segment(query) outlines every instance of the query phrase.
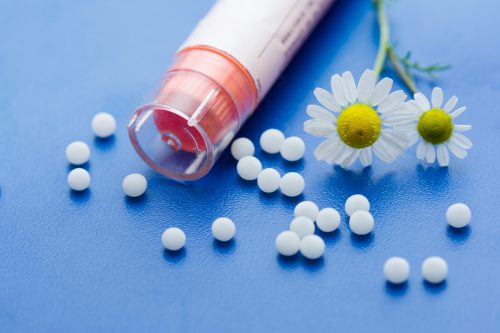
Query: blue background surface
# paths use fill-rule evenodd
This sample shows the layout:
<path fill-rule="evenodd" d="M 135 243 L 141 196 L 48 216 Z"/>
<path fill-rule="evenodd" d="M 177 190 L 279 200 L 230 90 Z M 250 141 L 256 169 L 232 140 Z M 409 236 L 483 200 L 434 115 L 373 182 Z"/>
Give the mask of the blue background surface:
<path fill-rule="evenodd" d="M 468 1 L 394 1 L 389 10 L 393 35 L 401 54 L 411 48 L 416 59 L 427 65 L 436 61 L 454 65 L 438 79 L 447 97 L 455 93 L 469 110 L 459 119 L 474 126 L 469 134 L 475 145 L 466 161 L 452 160 L 451 168 L 427 168 L 416 162 L 413 149 L 391 166 L 378 161 L 371 169 L 346 171 L 316 161 L 311 154 L 320 140 L 302 132 L 306 105 L 315 102 L 312 92 L 316 86 L 328 87 L 331 74 L 351 69 L 356 78 L 373 63 L 377 47 L 375 17 L 370 1 L 338 0 L 241 132 L 256 142 L 262 131 L 273 126 L 304 138 L 308 148 L 304 161 L 292 165 L 257 151 L 265 166 L 303 173 L 307 185 L 302 198 L 288 199 L 279 194 L 262 195 L 255 184 L 239 180 L 235 171 L 235 162 L 227 151 L 207 178 L 188 184 L 173 182 L 153 173 L 137 156 L 128 141 L 125 127 L 130 113 L 146 99 L 177 48 L 214 1 L 173 1 L 157 0 L 131 1 L 1 0 L 0 9 L 0 332 L 155 332 L 202 331 L 241 332 L 326 330 L 343 332 L 354 331 L 498 331 L 500 327 L 500 274 L 499 209 L 500 115 L 498 104 L 500 81 L 498 2 L 494 0 Z M 288 226 L 295 203 L 304 198 L 340 209 L 348 196 L 358 192 L 370 197 L 377 226 L 368 238 L 352 238 L 344 217 L 339 232 L 325 236 L 327 247 L 324 259 L 312 264 L 299 256 L 288 261 L 277 256 L 273 243 L 277 234 Z M 65 180 L 70 167 L 63 156 L 67 143 L 79 139 L 91 144 L 92 155 L 87 167 L 92 177 L 91 189 L 81 194 L 70 192 Z M 386 285 L 381 272 L 385 258 L 395 255 L 405 256 L 413 267 L 409 282 L 400 289 Z M 434 287 L 421 282 L 420 263 L 429 255 L 442 255 L 450 266 L 448 282 Z M 464 201 L 473 209 L 472 226 L 459 233 L 446 227 L 444 213 L 449 204 Z M 92 115 L 103 110 L 116 115 L 119 127 L 112 140 L 95 140 L 89 127 Z M 237 223 L 237 238 L 225 247 L 213 242 L 210 232 L 211 220 L 225 214 Z M 126 199 L 121 190 L 122 177 L 132 172 L 146 173 L 150 184 L 146 196 L 137 200 Z M 186 249 L 173 256 L 162 249 L 160 233 L 168 226 L 180 226 L 188 237 Z M 433 85 L 421 79 L 418 86 L 428 95 Z"/>

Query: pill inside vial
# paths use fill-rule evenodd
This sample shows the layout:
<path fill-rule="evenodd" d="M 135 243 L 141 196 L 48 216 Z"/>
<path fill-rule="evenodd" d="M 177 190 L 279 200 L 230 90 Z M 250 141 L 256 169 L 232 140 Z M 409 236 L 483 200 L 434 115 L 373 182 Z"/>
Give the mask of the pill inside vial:
<path fill-rule="evenodd" d="M 161 238 L 162 243 L 164 247 L 168 250 L 173 251 L 177 251 L 184 247 L 186 240 L 186 236 L 184 232 L 180 229 L 176 227 L 170 227 L 165 230 L 162 235 Z"/>
<path fill-rule="evenodd" d="M 301 242 L 299 236 L 295 233 L 291 231 L 283 231 L 276 237 L 275 244 L 277 250 L 281 255 L 286 256 L 290 256 L 294 255 L 299 251 Z"/>
<path fill-rule="evenodd" d="M 262 164 L 258 159 L 253 156 L 245 156 L 238 161 L 237 168 L 237 172 L 242 179 L 249 180 L 254 180 L 258 178 L 258 176 L 262 169 Z"/>
<path fill-rule="evenodd" d="M 142 175 L 138 173 L 133 173 L 125 177 L 122 183 L 122 188 L 125 194 L 130 197 L 137 197 L 142 195 L 146 190 L 147 186 L 147 182 L 146 178 Z"/>
<path fill-rule="evenodd" d="M 299 174 L 295 172 L 291 172 L 286 174 L 281 178 L 280 182 L 280 186 L 281 192 L 285 195 L 290 197 L 294 197 L 300 195 L 304 191 L 305 183 L 303 177 Z"/>
<path fill-rule="evenodd" d="M 231 153 L 233 157 L 237 160 L 239 160 L 244 157 L 246 156 L 250 156 L 254 154 L 255 150 L 254 144 L 248 138 L 242 137 L 233 141 L 233 142 L 231 146 Z"/>
<path fill-rule="evenodd" d="M 410 266 L 407 260 L 401 257 L 392 257 L 387 259 L 384 265 L 383 270 L 386 280 L 394 284 L 399 284 L 404 282 L 408 279 L 410 271 Z"/>
<path fill-rule="evenodd" d="M 260 140 L 260 144 L 262 149 L 266 152 L 270 154 L 275 154 L 279 152 L 282 144 L 285 139 L 284 134 L 280 131 L 276 129 L 268 129 L 261 134 Z"/>
<path fill-rule="evenodd" d="M 274 192 L 278 189 L 280 185 L 281 177 L 278 171 L 272 168 L 266 168 L 260 172 L 257 179 L 257 183 L 260 190 L 266 193 L 270 193 Z"/>
<path fill-rule="evenodd" d="M 67 180 L 68 184 L 72 190 L 78 191 L 82 191 L 88 188 L 90 184 L 90 176 L 86 169 L 80 168 L 75 168 L 68 173 Z"/>
<path fill-rule="evenodd" d="M 74 165 L 81 165 L 85 163 L 89 160 L 90 156 L 90 150 L 87 144 L 81 141 L 74 141 L 67 146 L 65 152 L 68 162 Z"/>
<path fill-rule="evenodd" d="M 345 204 L 345 210 L 348 216 L 351 216 L 354 212 L 359 211 L 369 211 L 370 209 L 370 204 L 367 198 L 364 196 L 360 194 L 350 196 L 346 201 Z"/>
<path fill-rule="evenodd" d="M 222 242 L 226 242 L 230 240 L 234 237 L 236 230 L 235 225 L 232 220 L 226 217 L 220 217 L 215 220 L 212 224 L 212 233 L 214 238 Z"/>

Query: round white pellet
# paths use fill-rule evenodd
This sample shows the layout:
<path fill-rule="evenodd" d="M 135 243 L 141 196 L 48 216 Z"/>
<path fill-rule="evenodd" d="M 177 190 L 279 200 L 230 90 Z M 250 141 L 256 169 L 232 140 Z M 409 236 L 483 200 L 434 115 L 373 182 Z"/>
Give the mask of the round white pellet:
<path fill-rule="evenodd" d="M 471 212 L 470 208 L 466 205 L 462 203 L 458 203 L 452 205 L 447 209 L 446 216 L 447 221 L 450 226 L 457 228 L 462 228 L 466 226 L 470 223 L 471 217 Z"/>
<path fill-rule="evenodd" d="M 254 144 L 248 138 L 242 137 L 235 140 L 234 140 L 231 146 L 231 153 L 233 157 L 237 160 L 239 160 L 244 157 L 247 156 L 251 156 L 254 154 L 255 150 Z"/>
<path fill-rule="evenodd" d="M 147 182 L 146 178 L 142 175 L 137 173 L 133 173 L 125 177 L 122 183 L 123 190 L 127 196 L 132 197 L 137 197 L 142 195 L 146 190 L 147 186 Z"/>
<path fill-rule="evenodd" d="M 90 184 L 90 176 L 87 170 L 80 168 L 76 168 L 72 170 L 68 174 L 67 178 L 67 182 L 71 189 L 75 190 L 76 191 L 82 191 L 88 188 Z"/>
<path fill-rule="evenodd" d="M 89 160 L 90 156 L 90 150 L 87 144 L 81 141 L 74 141 L 67 146 L 65 152 L 66 157 L 69 163 L 76 165 L 81 165 L 85 163 Z"/>
<path fill-rule="evenodd" d="M 185 244 L 186 240 L 186 236 L 184 232 L 180 229 L 176 227 L 171 227 L 166 229 L 163 233 L 161 237 L 161 240 L 164 247 L 168 250 L 173 251 L 177 251 L 181 249 Z"/>
<path fill-rule="evenodd" d="M 215 239 L 220 240 L 218 241 L 226 242 L 230 240 L 234 237 L 236 230 L 236 229 L 235 225 L 231 219 L 224 217 L 220 217 L 215 220 L 212 225 L 212 233 Z"/>
<path fill-rule="evenodd" d="M 322 238 L 316 235 L 307 235 L 301 240 L 300 249 L 301 254 L 307 258 L 312 260 L 320 258 L 323 254 L 325 250 L 325 244 Z"/>
<path fill-rule="evenodd" d="M 383 270 L 386 280 L 394 284 L 399 284 L 404 282 L 408 279 L 410 271 L 410 266 L 407 260 L 401 257 L 392 257 L 387 259 L 384 265 Z"/>
<path fill-rule="evenodd" d="M 276 129 L 268 129 L 261 134 L 260 140 L 260 144 L 262 149 L 266 152 L 270 154 L 274 154 L 279 152 L 282 144 L 285 139 L 284 134 L 280 131 Z"/>
<path fill-rule="evenodd" d="M 116 127 L 116 121 L 114 117 L 108 113 L 102 112 L 96 114 L 93 118 L 91 124 L 92 129 L 95 135 L 99 137 L 104 138 L 108 137 L 114 134 Z"/>
<path fill-rule="evenodd" d="M 271 193 L 279 189 L 280 185 L 281 177 L 278 171 L 272 168 L 266 168 L 260 172 L 257 179 L 257 183 L 260 190 L 266 193 Z"/>
<path fill-rule="evenodd" d="M 351 216 L 349 220 L 349 225 L 352 232 L 358 235 L 365 235 L 369 233 L 373 230 L 374 224 L 374 218 L 369 212 L 365 211 L 355 211 Z"/>
<path fill-rule="evenodd" d="M 313 221 L 315 221 L 319 210 L 318 206 L 313 202 L 311 201 L 303 201 L 296 205 L 296 206 L 294 210 L 294 216 L 296 217 L 303 216 L 307 217 Z"/>
<path fill-rule="evenodd" d="M 319 229 L 324 232 L 333 232 L 339 227 L 341 218 L 339 212 L 332 208 L 323 208 L 317 215 L 316 220 L 316 224 Z"/>
<path fill-rule="evenodd" d="M 303 157 L 305 150 L 305 146 L 304 141 L 300 138 L 295 136 L 291 136 L 293 137 L 286 138 L 283 142 L 280 148 L 280 153 L 283 158 L 288 161 L 292 162 L 297 161 Z"/>
<path fill-rule="evenodd" d="M 255 180 L 258 176 L 262 169 L 262 164 L 258 159 L 253 156 L 245 156 L 238 161 L 237 166 L 237 171 L 240 177 L 246 180 Z"/>
<path fill-rule="evenodd" d="M 295 172 L 291 172 L 286 174 L 281 178 L 280 182 L 280 186 L 281 192 L 285 195 L 290 197 L 294 197 L 300 195 L 304 191 L 305 183 L 303 177 L 299 174 Z"/>
<path fill-rule="evenodd" d="M 359 211 L 369 211 L 370 209 L 370 204 L 368 200 L 365 196 L 358 194 L 350 196 L 346 201 L 345 204 L 345 210 L 348 216 L 351 216 L 354 212 Z"/>
<path fill-rule="evenodd" d="M 281 255 L 286 256 L 290 256 L 294 255 L 299 251 L 301 242 L 299 236 L 295 233 L 291 231 L 283 231 L 276 237 L 275 244 L 277 250 Z"/>
<path fill-rule="evenodd" d="M 425 280 L 430 283 L 437 284 L 441 282 L 446 279 L 448 271 L 448 267 L 447 263 L 443 258 L 436 256 L 432 256 L 425 259 L 422 265 L 422 274 Z"/>
<path fill-rule="evenodd" d="M 302 216 L 300 216 L 294 219 L 290 224 L 290 225 L 289 229 L 295 233 L 301 238 L 305 237 L 307 235 L 314 234 L 315 229 L 314 222 L 310 219 L 306 217 Z"/>

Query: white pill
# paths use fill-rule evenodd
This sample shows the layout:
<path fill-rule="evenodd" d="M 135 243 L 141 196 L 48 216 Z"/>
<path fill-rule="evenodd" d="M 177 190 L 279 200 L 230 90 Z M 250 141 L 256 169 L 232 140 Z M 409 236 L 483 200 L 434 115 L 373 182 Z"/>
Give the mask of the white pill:
<path fill-rule="evenodd" d="M 332 208 L 323 208 L 317 215 L 316 220 L 316 224 L 319 229 L 324 232 L 333 232 L 339 227 L 341 219 L 340 215 L 338 211 Z"/>
<path fill-rule="evenodd" d="M 281 192 L 285 195 L 290 197 L 294 197 L 300 195 L 304 191 L 305 183 L 303 177 L 299 174 L 295 172 L 291 172 L 286 174 L 281 178 L 280 182 L 280 186 Z"/>
<path fill-rule="evenodd" d="M 176 227 L 171 227 L 166 229 L 163 233 L 161 237 L 161 240 L 164 247 L 168 250 L 173 251 L 177 251 L 181 249 L 185 244 L 186 240 L 186 236 L 184 232 L 180 229 Z"/>
<path fill-rule="evenodd" d="M 88 188 L 90 184 L 90 176 L 87 170 L 80 168 L 76 168 L 72 170 L 68 174 L 67 178 L 67 182 L 71 189 L 75 190 L 76 191 L 82 191 Z"/>
<path fill-rule="evenodd" d="M 260 144 L 262 149 L 266 152 L 272 154 L 278 153 L 285 138 L 284 134 L 280 131 L 276 129 L 268 129 L 261 134 L 260 140 Z"/>
<path fill-rule="evenodd" d="M 67 146 L 65 151 L 66 157 L 69 163 L 76 165 L 81 165 L 85 163 L 89 160 L 90 156 L 90 150 L 87 144 L 81 141 L 74 141 Z"/>
<path fill-rule="evenodd" d="M 345 204 L 345 210 L 348 216 L 351 216 L 354 212 L 359 211 L 369 211 L 370 209 L 370 204 L 368 200 L 365 196 L 358 194 L 350 196 L 346 201 Z"/>
<path fill-rule="evenodd" d="M 436 256 L 432 256 L 425 259 L 422 265 L 422 274 L 425 280 L 430 283 L 437 284 L 441 282 L 446 279 L 448 271 L 448 267 L 447 263 L 443 258 Z"/>
<path fill-rule="evenodd" d="M 280 185 L 281 177 L 278 171 L 272 168 L 266 168 L 260 172 L 257 179 L 257 183 L 260 190 L 266 193 L 271 193 L 279 189 Z"/>
<path fill-rule="evenodd" d="M 239 160 L 244 157 L 247 156 L 251 156 L 254 154 L 255 150 L 254 144 L 248 138 L 242 137 L 235 140 L 234 140 L 231 146 L 231 153 L 233 157 L 237 160 Z"/>
<path fill-rule="evenodd" d="M 404 282 L 408 279 L 410 271 L 410 266 L 407 260 L 401 257 L 392 257 L 387 259 L 384 265 L 383 270 L 386 280 L 394 284 L 399 284 Z"/>
<path fill-rule="evenodd" d="M 318 206 L 313 202 L 311 201 L 303 201 L 296 205 L 296 206 L 294 210 L 294 216 L 296 217 L 303 216 L 307 217 L 313 221 L 315 221 L 319 210 Z"/>
<path fill-rule="evenodd" d="M 299 216 L 292 220 L 289 227 L 290 231 L 294 232 L 301 238 L 305 237 L 307 235 L 314 234 L 315 229 L 314 222 L 310 219 L 306 217 L 302 216 Z"/>
<path fill-rule="evenodd" d="M 294 255 L 299 251 L 301 242 L 299 236 L 295 233 L 291 231 L 283 231 L 276 237 L 275 244 L 277 250 L 281 255 L 286 256 L 290 256 Z"/>
<path fill-rule="evenodd" d="M 95 135 L 99 137 L 104 138 L 108 137 L 114 134 L 116 127 L 116 121 L 114 117 L 108 113 L 102 112 L 96 114 L 93 118 L 91 124 L 92 129 Z"/>
<path fill-rule="evenodd" d="M 253 156 L 245 156 L 238 161 L 237 166 L 237 171 L 240 177 L 246 180 L 255 180 L 258 176 L 262 169 L 262 164 L 258 159 Z"/>
<path fill-rule="evenodd" d="M 130 197 L 137 197 L 142 195 L 146 190 L 147 186 L 147 182 L 146 178 L 142 175 L 138 173 L 133 173 L 125 177 L 122 183 L 122 188 L 126 195 Z"/>
<path fill-rule="evenodd" d="M 307 235 L 301 240 L 300 249 L 301 254 L 307 258 L 312 260 L 320 258 L 324 254 L 325 248 L 325 244 L 322 238 L 316 235 Z"/>
<path fill-rule="evenodd" d="M 462 203 L 458 203 L 452 205 L 447 209 L 446 216 L 447 221 L 450 226 L 457 228 L 461 228 L 466 226 L 470 223 L 471 219 L 471 212 L 470 208 L 466 205 Z"/>
<path fill-rule="evenodd" d="M 224 217 L 220 217 L 215 220 L 212 225 L 212 233 L 215 239 L 220 240 L 218 241 L 226 242 L 230 240 L 234 237 L 236 230 L 236 229 L 235 225 L 231 219 Z"/>
<path fill-rule="evenodd" d="M 283 158 L 288 161 L 292 162 L 297 161 L 303 157 L 305 150 L 305 146 L 304 142 L 300 137 L 293 136 L 284 140 L 280 148 L 280 153 Z"/>
<path fill-rule="evenodd" d="M 360 210 L 353 213 L 349 220 L 349 225 L 352 232 L 358 235 L 365 235 L 369 233 L 373 230 L 374 224 L 374 218 L 369 212 Z"/>

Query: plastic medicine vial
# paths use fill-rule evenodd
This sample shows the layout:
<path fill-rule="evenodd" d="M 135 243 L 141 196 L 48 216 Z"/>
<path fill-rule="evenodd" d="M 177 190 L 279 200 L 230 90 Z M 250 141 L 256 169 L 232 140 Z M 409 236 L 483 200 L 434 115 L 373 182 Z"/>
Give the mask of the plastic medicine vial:
<path fill-rule="evenodd" d="M 218 0 L 179 49 L 171 66 L 167 71 L 151 102 L 138 108 L 129 119 L 128 130 L 132 145 L 145 162 L 158 172 L 174 179 L 189 180 L 200 178 L 209 172 L 215 162 L 262 100 L 281 73 L 333 2 L 333 0 L 290 1 L 286 0 L 258 0 L 246 1 Z M 294 151 L 292 158 L 297 156 Z"/>

